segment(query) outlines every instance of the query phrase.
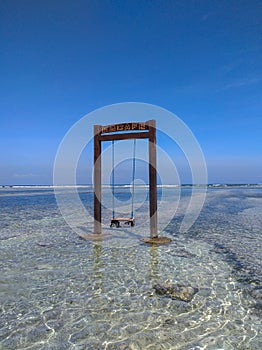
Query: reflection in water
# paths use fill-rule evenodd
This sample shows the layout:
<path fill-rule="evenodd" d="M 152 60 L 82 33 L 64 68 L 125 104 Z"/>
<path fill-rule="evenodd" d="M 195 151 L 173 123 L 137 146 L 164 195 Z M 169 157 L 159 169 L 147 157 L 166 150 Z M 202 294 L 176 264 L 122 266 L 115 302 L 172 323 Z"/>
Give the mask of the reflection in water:
<path fill-rule="evenodd" d="M 103 264 L 102 255 L 103 251 L 102 242 L 94 242 L 93 245 L 93 266 L 92 273 L 93 281 L 94 293 L 97 294 L 101 294 L 103 290 L 103 284 L 104 280 L 103 275 Z"/>
<path fill-rule="evenodd" d="M 260 350 L 262 341 L 261 330 L 261 270 L 261 227 L 262 189 L 242 190 L 209 190 L 206 204 L 199 219 L 187 234 L 178 234 L 179 221 L 184 209 L 183 199 L 177 215 L 163 234 L 172 236 L 173 241 L 167 246 L 148 246 L 140 243 L 139 237 L 146 235 L 148 211 L 138 213 L 144 221 L 132 230 L 127 228 L 116 230 L 109 240 L 95 242 L 82 240 L 68 227 L 59 213 L 52 194 L 38 190 L 36 194 L 28 192 L 1 196 L 0 190 L 1 225 L 0 230 L 1 247 L 0 308 L 1 316 L 0 329 L 1 349 L 9 350 L 20 349 L 48 350 L 55 349 L 99 349 L 103 350 L 118 349 L 169 349 L 186 350 L 191 349 Z M 189 303 L 156 295 L 152 286 L 168 280 L 178 284 L 195 286 L 200 290 Z M 159 219 L 164 222 L 164 216 Z"/>
<path fill-rule="evenodd" d="M 159 247 L 156 245 L 152 245 L 149 247 L 150 259 L 150 278 L 152 285 L 158 282 L 159 280 L 159 271 L 158 267 L 159 261 Z"/>

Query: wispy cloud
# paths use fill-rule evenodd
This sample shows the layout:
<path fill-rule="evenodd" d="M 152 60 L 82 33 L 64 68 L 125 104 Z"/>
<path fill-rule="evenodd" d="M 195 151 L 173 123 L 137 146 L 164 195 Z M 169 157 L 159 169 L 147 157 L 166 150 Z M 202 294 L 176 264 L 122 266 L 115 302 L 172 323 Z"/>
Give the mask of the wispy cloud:
<path fill-rule="evenodd" d="M 23 174 L 19 173 L 15 173 L 14 176 L 14 178 L 30 178 L 38 176 L 39 175 L 31 173 Z"/>
<path fill-rule="evenodd" d="M 260 83 L 262 80 L 261 76 L 256 78 L 244 79 L 240 80 L 236 80 L 236 81 L 225 84 L 225 85 L 218 89 L 218 91 L 223 91 L 225 90 L 239 88 L 246 87 Z"/>

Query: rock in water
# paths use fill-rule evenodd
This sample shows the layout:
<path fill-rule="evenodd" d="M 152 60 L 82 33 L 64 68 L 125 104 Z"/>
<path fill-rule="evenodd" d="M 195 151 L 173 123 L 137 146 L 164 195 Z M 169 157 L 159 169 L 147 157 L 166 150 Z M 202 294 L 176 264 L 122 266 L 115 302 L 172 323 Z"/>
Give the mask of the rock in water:
<path fill-rule="evenodd" d="M 161 283 L 154 285 L 154 287 L 153 287 L 158 295 L 160 295 L 172 298 L 172 299 L 176 299 L 181 300 L 186 302 L 190 302 L 193 298 L 195 294 L 199 291 L 198 288 L 190 286 L 182 285 L 178 284 L 164 283 L 162 284 Z"/>
<path fill-rule="evenodd" d="M 51 247 L 52 245 L 52 243 L 46 242 L 38 242 L 36 243 L 38 246 L 45 247 Z"/>

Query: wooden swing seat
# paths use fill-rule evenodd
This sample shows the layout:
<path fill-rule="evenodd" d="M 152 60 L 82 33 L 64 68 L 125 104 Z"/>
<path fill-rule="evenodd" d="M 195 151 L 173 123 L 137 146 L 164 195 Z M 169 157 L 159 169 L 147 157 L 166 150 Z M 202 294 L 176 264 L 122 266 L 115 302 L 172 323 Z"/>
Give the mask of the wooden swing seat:
<path fill-rule="evenodd" d="M 132 228 L 135 224 L 135 219 L 133 218 L 112 218 L 111 221 L 110 227 L 121 227 L 120 224 L 120 222 L 124 222 L 126 225 L 130 225 Z"/>

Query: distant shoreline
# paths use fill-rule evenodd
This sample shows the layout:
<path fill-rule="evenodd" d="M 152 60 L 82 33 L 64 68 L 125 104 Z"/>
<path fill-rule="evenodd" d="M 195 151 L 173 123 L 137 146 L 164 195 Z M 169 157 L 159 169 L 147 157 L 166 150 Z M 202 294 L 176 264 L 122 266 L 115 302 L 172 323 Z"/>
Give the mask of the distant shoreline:
<path fill-rule="evenodd" d="M 248 188 L 251 187 L 262 188 L 262 183 L 256 183 L 252 184 L 248 183 L 236 184 L 225 184 L 213 183 L 205 185 L 199 184 L 183 184 L 179 185 L 175 184 L 160 184 L 156 186 L 159 188 L 184 188 L 189 187 L 189 188 L 193 187 L 202 188 L 225 188 L 244 187 Z M 93 188 L 93 184 L 79 184 L 77 185 L 0 185 L 0 189 L 8 189 L 31 188 L 52 189 L 81 188 Z M 116 188 L 129 188 L 133 186 L 130 184 L 117 184 L 113 186 Z M 138 185 L 134 186 L 137 188 L 148 188 L 149 186 L 148 184 Z M 105 184 L 101 186 L 104 188 L 109 188 L 112 186 L 109 184 Z"/>

